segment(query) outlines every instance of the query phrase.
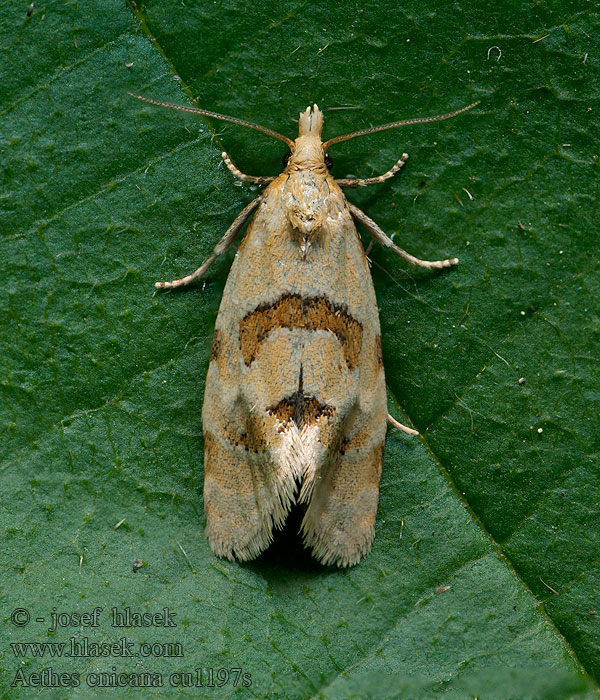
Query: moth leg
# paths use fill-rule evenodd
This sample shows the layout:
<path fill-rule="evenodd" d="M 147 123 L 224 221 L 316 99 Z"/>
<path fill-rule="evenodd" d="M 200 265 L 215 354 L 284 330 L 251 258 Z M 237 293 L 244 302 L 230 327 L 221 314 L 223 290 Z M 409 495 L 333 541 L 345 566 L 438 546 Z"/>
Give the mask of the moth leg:
<path fill-rule="evenodd" d="M 276 177 L 266 176 L 253 176 L 244 174 L 234 165 L 226 152 L 222 152 L 221 156 L 225 164 L 235 177 L 243 181 L 259 184 L 267 184 L 273 181 Z"/>
<path fill-rule="evenodd" d="M 175 288 L 188 285 L 204 275 L 217 257 L 226 252 L 233 242 L 235 238 L 250 216 L 253 211 L 263 200 L 263 196 L 259 195 L 243 209 L 236 218 L 220 241 L 218 242 L 209 258 L 194 272 L 180 279 L 169 281 L 155 283 L 156 289 Z"/>
<path fill-rule="evenodd" d="M 420 435 L 418 431 L 403 424 L 398 421 L 392 416 L 388 413 L 387 418 L 388 423 L 397 429 L 409 435 L 414 436 Z"/>
<path fill-rule="evenodd" d="M 458 264 L 458 258 L 454 258 L 437 261 L 429 261 L 418 259 L 397 246 L 393 242 L 378 225 L 361 210 L 352 204 L 348 203 L 350 211 L 354 218 L 364 226 L 372 237 L 399 255 L 408 262 L 414 265 L 429 269 L 447 268 Z"/>
<path fill-rule="evenodd" d="M 401 157 L 391 169 L 382 175 L 370 178 L 362 179 L 339 179 L 334 181 L 342 188 L 356 188 L 382 182 L 394 176 L 403 166 L 408 158 L 408 154 L 404 153 Z"/>

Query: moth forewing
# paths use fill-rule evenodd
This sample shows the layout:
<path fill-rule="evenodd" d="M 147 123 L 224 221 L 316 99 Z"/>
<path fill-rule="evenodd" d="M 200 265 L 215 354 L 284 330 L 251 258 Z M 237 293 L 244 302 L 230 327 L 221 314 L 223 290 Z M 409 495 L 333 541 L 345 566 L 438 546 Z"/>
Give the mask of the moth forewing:
<path fill-rule="evenodd" d="M 296 178 L 304 179 L 304 172 L 282 174 L 268 188 L 233 262 L 216 323 L 216 348 L 209 366 L 203 412 L 203 423 L 207 446 L 205 453 L 205 504 L 209 542 L 214 551 L 230 558 L 251 559 L 269 544 L 274 526 L 281 526 L 296 500 L 308 504 L 301 529 L 306 543 L 320 561 L 342 565 L 354 564 L 368 551 L 373 535 L 387 413 L 376 301 L 366 259 L 342 192 L 327 172 L 315 177 L 309 188 L 324 193 L 321 207 L 312 199 L 303 210 Z M 306 230 L 301 237 L 292 221 L 299 220 Z M 319 228 L 309 225 L 323 215 Z"/>
<path fill-rule="evenodd" d="M 274 527 L 281 528 L 295 503 L 305 507 L 301 528 L 303 542 L 324 565 L 351 566 L 369 552 L 374 534 L 387 419 L 386 392 L 376 299 L 366 257 L 352 217 L 362 222 L 372 236 L 413 264 L 428 267 L 448 267 L 458 260 L 423 261 L 398 248 L 372 220 L 346 200 L 341 188 L 367 185 L 393 176 L 406 161 L 406 154 L 383 176 L 361 180 L 334 180 L 325 163 L 325 147 L 337 142 L 387 128 L 448 118 L 474 106 L 436 117 L 393 123 L 321 142 L 322 114 L 316 105 L 300 114 L 298 138 L 294 141 L 263 127 L 195 108 L 183 109 L 249 126 L 285 141 L 291 149 L 284 171 L 238 216 L 205 264 L 179 281 L 156 283 L 159 288 L 185 285 L 204 275 L 215 258 L 227 249 L 254 210 L 253 217 L 232 264 L 217 317 L 202 411 L 204 438 L 204 502 L 208 542 L 216 555 L 243 560 L 256 558 L 272 541 Z M 243 175 L 223 153 L 225 163 L 238 178 L 261 183 L 272 179 Z M 417 432 L 396 422 L 396 426 L 412 434 Z M 161 106 L 178 107 L 140 98 Z"/>

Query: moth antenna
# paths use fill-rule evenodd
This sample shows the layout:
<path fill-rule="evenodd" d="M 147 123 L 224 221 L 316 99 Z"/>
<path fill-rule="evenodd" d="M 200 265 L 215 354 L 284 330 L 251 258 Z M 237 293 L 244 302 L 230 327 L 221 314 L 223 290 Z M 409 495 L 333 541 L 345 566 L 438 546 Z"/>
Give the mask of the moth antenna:
<path fill-rule="evenodd" d="M 129 92 L 128 94 L 133 97 L 151 104 L 167 108 L 194 113 L 229 122 L 254 129 L 284 141 L 291 149 L 294 145 L 294 141 L 285 136 L 267 128 L 247 121 L 232 117 L 197 108 L 161 102 L 150 98 L 145 97 Z"/>
<path fill-rule="evenodd" d="M 389 129 L 403 126 L 433 122 L 445 120 L 454 117 L 471 109 L 481 102 L 477 101 L 468 106 L 449 113 L 430 117 L 411 119 L 389 123 L 381 126 L 369 128 L 333 138 L 323 143 L 323 149 L 327 149 L 332 145 L 355 137 L 369 134 Z"/>

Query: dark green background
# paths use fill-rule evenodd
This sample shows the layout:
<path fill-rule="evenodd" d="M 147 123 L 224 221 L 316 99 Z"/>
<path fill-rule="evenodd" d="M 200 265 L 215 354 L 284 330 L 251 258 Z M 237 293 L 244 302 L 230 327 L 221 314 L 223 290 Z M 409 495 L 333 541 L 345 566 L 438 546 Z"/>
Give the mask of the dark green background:
<path fill-rule="evenodd" d="M 163 690 L 105 690 L 102 697 L 457 698 L 592 698 L 600 678 L 600 490 L 598 190 L 599 26 L 596 2 L 510 3 L 343 3 L 139 2 L 135 13 L 122 1 L 36 2 L 28 19 L 27 3 L 9 2 L 0 7 L 1 306 L 0 695 L 12 699 L 29 695 L 9 686 L 17 670 L 93 671 L 162 672 Z M 325 137 L 403 118 L 432 115 L 482 100 L 475 110 L 452 121 L 381 133 L 332 147 L 335 175 L 371 176 L 387 170 L 404 150 L 411 156 L 400 176 L 348 196 L 409 252 L 428 259 L 460 256 L 460 267 L 440 274 L 413 269 L 376 245 L 370 253 L 379 306 L 391 411 L 423 432 L 420 440 L 389 432 L 373 554 L 349 571 L 323 569 L 305 554 L 290 530 L 262 558 L 246 566 L 213 557 L 203 536 L 201 406 L 213 325 L 232 255 L 216 263 L 204 283 L 187 292 L 153 295 L 153 281 L 180 276 L 196 268 L 257 189 L 234 182 L 218 156 L 222 148 L 249 174 L 277 174 L 286 146 L 257 132 L 145 105 L 127 96 L 127 91 L 234 115 L 294 136 L 298 111 L 316 101 L 325 113 Z M 127 629 L 128 640 L 183 643 L 184 658 L 16 659 L 9 645 L 19 641 L 66 641 L 74 634 L 96 641 L 116 640 L 124 633 L 109 626 L 108 610 L 126 604 L 138 611 L 173 610 L 177 629 Z M 253 687 L 175 690 L 167 685 L 170 672 L 235 666 L 251 674 Z M 105 607 L 100 628 L 47 630 L 50 612 L 82 612 Z M 79 689 L 45 691 L 44 697 L 98 697 L 83 681 Z M 9 619 L 15 607 L 29 608 L 33 622 L 19 629 Z M 135 557 L 145 564 L 134 574 Z"/>

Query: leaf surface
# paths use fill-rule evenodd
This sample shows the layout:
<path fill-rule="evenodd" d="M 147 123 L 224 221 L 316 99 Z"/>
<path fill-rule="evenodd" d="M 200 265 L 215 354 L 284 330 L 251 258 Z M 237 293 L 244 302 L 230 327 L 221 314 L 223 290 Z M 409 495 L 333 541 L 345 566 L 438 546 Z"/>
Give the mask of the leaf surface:
<path fill-rule="evenodd" d="M 77 688 L 48 688 L 46 697 L 97 697 L 93 681 L 97 672 L 155 673 L 163 685 L 147 692 L 150 697 L 413 698 L 592 698 L 600 675 L 598 369 L 600 274 L 598 263 L 598 6 L 568 2 L 490 8 L 488 3 L 332 5 L 302 3 L 140 2 L 134 11 L 117 1 L 35 3 L 32 13 L 12 2 L 0 10 L 2 195 L 1 369 L 2 613 L 0 688 L 7 699 L 25 696 L 19 669 L 28 677 L 45 669 L 81 675 Z M 386 171 L 405 150 L 411 158 L 394 180 L 347 195 L 403 247 L 422 258 L 460 257 L 460 267 L 439 274 L 412 269 L 378 246 L 370 254 L 380 313 L 391 412 L 421 430 L 421 439 L 388 434 L 375 543 L 371 555 L 350 571 L 323 569 L 303 551 L 292 522 L 260 560 L 244 565 L 217 560 L 203 535 L 201 402 L 216 313 L 232 256 L 217 261 L 203 284 L 182 293 L 153 294 L 154 279 L 172 279 L 197 268 L 256 189 L 235 183 L 219 157 L 224 148 L 243 172 L 277 174 L 284 145 L 252 130 L 145 105 L 127 96 L 129 91 L 180 104 L 188 103 L 253 121 L 294 137 L 298 112 L 316 101 L 324 112 L 326 137 L 396 120 L 447 112 L 480 98 L 479 107 L 455 120 L 376 134 L 332 147 L 335 174 L 368 177 Z M 70 642 L 131 642 L 136 656 L 20 657 L 16 642 Z M 176 627 L 113 627 L 111 608 L 173 614 Z M 51 633 L 52 613 L 88 612 L 102 607 L 97 628 L 68 617 Z M 251 685 L 234 684 L 234 667 L 250 675 Z M 20 627 L 11 612 L 27 608 L 29 623 Z"/>

